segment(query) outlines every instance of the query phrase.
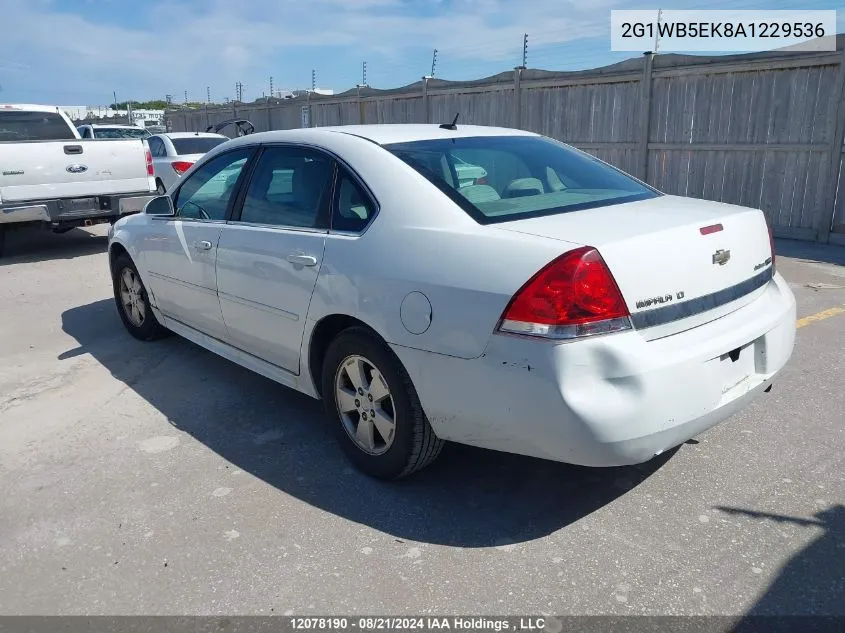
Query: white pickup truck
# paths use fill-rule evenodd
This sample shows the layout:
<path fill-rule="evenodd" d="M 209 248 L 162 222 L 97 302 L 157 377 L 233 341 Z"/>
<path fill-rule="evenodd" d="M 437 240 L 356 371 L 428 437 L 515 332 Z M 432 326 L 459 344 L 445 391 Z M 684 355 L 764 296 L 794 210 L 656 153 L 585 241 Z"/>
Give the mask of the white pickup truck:
<path fill-rule="evenodd" d="M 145 141 L 140 139 L 125 139 L 83 140 L 66 115 L 55 106 L 0 104 L 0 255 L 2 255 L 4 234 L 10 227 L 36 223 L 41 224 L 57 232 L 64 232 L 74 227 L 114 221 L 124 215 L 141 211 L 148 200 L 155 196 L 156 188 L 151 154 Z"/>

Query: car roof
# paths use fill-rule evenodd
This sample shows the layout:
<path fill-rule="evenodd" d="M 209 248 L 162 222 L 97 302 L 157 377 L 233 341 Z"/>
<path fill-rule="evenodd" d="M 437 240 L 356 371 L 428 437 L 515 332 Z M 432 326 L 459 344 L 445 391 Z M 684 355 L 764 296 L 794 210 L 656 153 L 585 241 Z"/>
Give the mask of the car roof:
<path fill-rule="evenodd" d="M 35 112 L 44 112 L 55 113 L 61 110 L 61 108 L 57 106 L 42 105 L 34 104 L 28 104 L 0 103 L 0 110 L 6 109 L 10 110 L 14 109 Z"/>
<path fill-rule="evenodd" d="M 224 135 L 213 133 L 207 133 L 201 132 L 197 133 L 193 132 L 173 132 L 169 133 L 160 133 L 155 136 L 167 137 L 171 139 L 188 138 L 196 137 L 205 138 L 229 138 Z"/>
<path fill-rule="evenodd" d="M 143 130 L 144 128 L 137 126 L 121 124 L 86 124 L 95 129 L 138 129 Z"/>
<path fill-rule="evenodd" d="M 444 129 L 437 124 L 375 124 L 371 125 L 359 125 L 337 126 L 272 131 L 252 134 L 245 137 L 255 142 L 285 141 L 295 136 L 298 141 L 311 136 L 316 140 L 325 133 L 344 133 L 364 138 L 379 144 L 385 144 L 442 139 L 485 136 L 538 136 L 534 133 L 511 128 L 457 124 L 456 130 Z"/>

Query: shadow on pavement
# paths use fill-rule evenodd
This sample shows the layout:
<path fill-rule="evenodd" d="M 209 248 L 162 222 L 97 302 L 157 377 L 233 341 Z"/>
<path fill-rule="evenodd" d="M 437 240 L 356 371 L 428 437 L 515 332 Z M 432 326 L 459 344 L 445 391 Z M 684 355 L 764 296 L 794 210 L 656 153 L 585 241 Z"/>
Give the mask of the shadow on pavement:
<path fill-rule="evenodd" d="M 0 266 L 7 265 L 73 258 L 107 251 L 107 237 L 103 235 L 93 234 L 78 227 L 60 235 L 39 227 L 27 227 L 7 230 L 0 260 Z"/>
<path fill-rule="evenodd" d="M 67 310 L 62 316 L 63 330 L 79 343 L 79 347 L 61 354 L 60 360 L 88 353 L 167 418 L 173 426 L 189 434 L 233 464 L 281 490 L 321 509 L 403 539 L 464 547 L 485 547 L 526 541 L 547 535 L 601 508 L 645 480 L 671 457 L 673 450 L 643 466 L 609 469 L 591 469 L 449 444 L 435 464 L 406 480 L 387 484 L 369 478 L 350 468 L 322 414 L 321 403 L 259 376 L 175 336 L 152 343 L 139 343 L 124 330 L 111 299 Z"/>
<path fill-rule="evenodd" d="M 808 262 L 819 262 L 845 266 L 845 246 L 829 244 L 820 244 L 812 242 L 786 239 L 775 239 L 775 245 L 776 255 L 800 260 Z"/>
<path fill-rule="evenodd" d="M 770 630 L 816 630 L 813 625 L 818 625 L 821 630 L 835 630 L 827 625 L 835 625 L 837 631 L 845 630 L 841 625 L 845 622 L 845 505 L 836 505 L 814 515 L 812 519 L 773 514 L 729 507 L 717 507 L 720 511 L 736 516 L 744 516 L 761 521 L 793 525 L 805 529 L 823 530 L 821 534 L 784 564 L 773 582 L 747 613 L 746 623 L 767 623 L 773 627 L 778 624 L 788 628 L 770 628 Z M 820 619 L 803 618 L 792 619 L 796 616 L 816 616 Z M 819 616 L 837 616 L 836 622 Z M 737 630 L 743 630 L 741 621 Z"/>

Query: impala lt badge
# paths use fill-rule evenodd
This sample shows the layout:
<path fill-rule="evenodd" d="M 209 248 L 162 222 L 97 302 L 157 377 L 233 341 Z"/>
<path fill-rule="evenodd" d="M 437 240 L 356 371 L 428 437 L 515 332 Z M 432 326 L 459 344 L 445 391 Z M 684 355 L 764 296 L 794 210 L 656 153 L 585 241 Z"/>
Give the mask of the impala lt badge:
<path fill-rule="evenodd" d="M 730 250 L 718 249 L 712 256 L 712 262 L 714 265 L 717 264 L 721 266 L 725 265 L 730 259 L 731 255 Z"/>
<path fill-rule="evenodd" d="M 77 163 L 66 166 L 66 171 L 70 173 L 76 174 L 85 172 L 88 168 L 87 166 L 80 164 Z"/>

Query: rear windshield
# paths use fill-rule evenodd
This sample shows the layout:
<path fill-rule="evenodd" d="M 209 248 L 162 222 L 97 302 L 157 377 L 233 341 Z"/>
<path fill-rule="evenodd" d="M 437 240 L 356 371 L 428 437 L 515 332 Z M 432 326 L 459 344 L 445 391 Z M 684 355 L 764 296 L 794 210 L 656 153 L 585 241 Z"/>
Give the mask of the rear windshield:
<path fill-rule="evenodd" d="M 388 150 L 421 173 L 480 223 L 484 224 L 549 215 L 652 198 L 661 194 L 620 171 L 603 163 L 591 156 L 547 138 L 527 136 L 495 137 L 491 136 L 431 140 L 385 145 Z"/>
<path fill-rule="evenodd" d="M 152 135 L 146 129 L 120 128 L 96 128 L 94 131 L 94 137 L 98 139 L 119 139 L 123 138 L 144 139 Z"/>
<path fill-rule="evenodd" d="M 171 141 L 178 155 L 197 154 L 204 154 L 227 140 L 227 138 L 203 137 L 188 137 L 186 138 L 171 138 Z"/>
<path fill-rule="evenodd" d="M 8 110 L 0 110 L 0 141 L 28 141 L 51 140 L 70 140 L 76 138 L 72 129 L 64 119 L 58 113 L 31 112 Z"/>

